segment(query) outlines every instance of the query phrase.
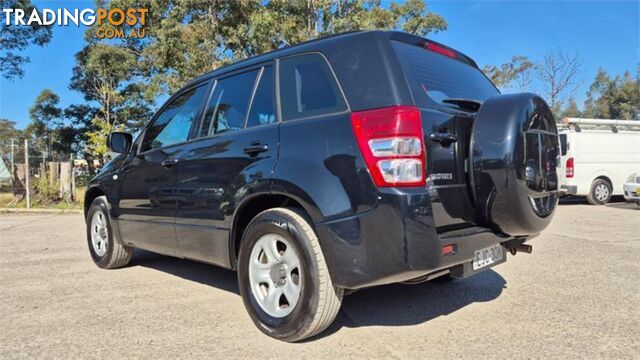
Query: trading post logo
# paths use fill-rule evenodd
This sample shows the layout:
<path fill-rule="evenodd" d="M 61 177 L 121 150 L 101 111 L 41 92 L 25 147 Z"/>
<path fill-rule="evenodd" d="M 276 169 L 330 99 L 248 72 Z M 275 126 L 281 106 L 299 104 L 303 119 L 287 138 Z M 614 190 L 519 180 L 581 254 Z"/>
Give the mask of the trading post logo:
<path fill-rule="evenodd" d="M 99 8 L 94 10 L 89 8 L 83 9 L 49 9 L 45 8 L 41 10 L 33 8 L 30 12 L 23 9 L 2 9 L 2 15 L 5 26 L 48 26 L 53 25 L 64 26 L 79 25 L 89 26 L 98 25 L 94 31 L 97 38 L 141 38 L 145 37 L 145 23 L 148 12 L 148 8 L 134 8 L 122 9 L 118 8 L 108 9 Z M 106 27 L 100 26 L 104 24 L 112 25 Z"/>

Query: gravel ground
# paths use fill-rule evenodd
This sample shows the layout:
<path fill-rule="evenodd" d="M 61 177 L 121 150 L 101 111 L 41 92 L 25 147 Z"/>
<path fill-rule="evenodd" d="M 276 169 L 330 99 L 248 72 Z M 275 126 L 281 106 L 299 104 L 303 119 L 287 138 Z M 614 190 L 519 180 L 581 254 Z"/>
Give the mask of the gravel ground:
<path fill-rule="evenodd" d="M 581 201 L 569 201 L 561 205 L 550 228 L 530 243 L 535 247 L 532 255 L 519 254 L 500 266 L 471 278 L 446 284 L 392 285 L 363 290 L 346 297 L 335 323 L 324 333 L 304 343 L 288 344 L 270 339 L 255 329 L 242 304 L 233 272 L 202 264 L 138 251 L 129 267 L 117 270 L 99 270 L 91 261 L 85 240 L 83 217 L 77 214 L 0 214 L 0 358 L 201 358 L 205 357 L 262 358 L 472 358 L 640 358 L 640 211 L 631 204 L 617 203 L 599 207 L 586 205 Z"/>

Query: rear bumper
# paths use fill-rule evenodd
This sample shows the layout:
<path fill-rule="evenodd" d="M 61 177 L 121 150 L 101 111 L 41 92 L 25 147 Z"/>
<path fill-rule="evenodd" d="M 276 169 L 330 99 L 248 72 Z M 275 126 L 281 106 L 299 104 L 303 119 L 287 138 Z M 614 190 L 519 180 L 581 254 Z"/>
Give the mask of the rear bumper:
<path fill-rule="evenodd" d="M 373 210 L 356 216 L 316 224 L 316 228 L 334 285 L 345 288 L 353 289 L 408 280 L 451 268 L 451 276 L 464 277 L 477 273 L 470 268 L 475 251 L 492 245 L 516 242 L 524 242 L 524 238 L 516 239 L 512 237 L 497 235 L 487 228 L 473 227 L 452 231 L 440 236 L 436 234 L 434 221 L 429 194 L 423 189 L 381 189 L 379 205 Z M 453 245 L 455 250 L 452 254 L 442 256 L 442 246 Z"/>
<path fill-rule="evenodd" d="M 640 199 L 640 183 L 625 183 L 623 186 L 624 196 L 625 200 L 630 201 L 639 201 Z"/>
<path fill-rule="evenodd" d="M 577 195 L 578 193 L 578 189 L 577 185 L 561 185 L 560 187 L 560 191 L 561 195 Z"/>

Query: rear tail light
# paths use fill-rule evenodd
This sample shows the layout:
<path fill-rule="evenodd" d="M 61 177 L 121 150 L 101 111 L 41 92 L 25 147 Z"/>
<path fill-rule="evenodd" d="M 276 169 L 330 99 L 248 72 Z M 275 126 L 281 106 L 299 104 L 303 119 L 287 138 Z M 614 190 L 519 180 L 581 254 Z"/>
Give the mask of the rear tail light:
<path fill-rule="evenodd" d="M 425 170 L 426 166 L 423 129 L 419 111 L 416 107 L 404 106 L 391 107 L 352 113 L 351 120 L 357 142 L 375 184 L 379 187 L 399 187 L 422 186 L 426 184 Z"/>
<path fill-rule="evenodd" d="M 571 157 L 566 160 L 566 178 L 573 178 L 574 174 L 574 159 L 575 158 Z"/>

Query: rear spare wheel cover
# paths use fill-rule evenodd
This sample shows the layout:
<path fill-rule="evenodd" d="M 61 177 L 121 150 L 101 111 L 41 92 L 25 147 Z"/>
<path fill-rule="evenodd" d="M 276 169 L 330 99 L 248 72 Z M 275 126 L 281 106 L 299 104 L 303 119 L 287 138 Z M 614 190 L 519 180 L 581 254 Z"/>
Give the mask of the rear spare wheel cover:
<path fill-rule="evenodd" d="M 549 224 L 558 201 L 558 177 L 556 171 L 556 165 L 559 160 L 559 144 L 557 130 L 552 113 L 544 100 L 535 94 L 523 93 L 495 96 L 485 101 L 476 115 L 471 138 L 470 155 L 472 170 L 470 174 L 472 192 L 480 221 L 495 230 L 513 236 L 538 234 Z"/>

